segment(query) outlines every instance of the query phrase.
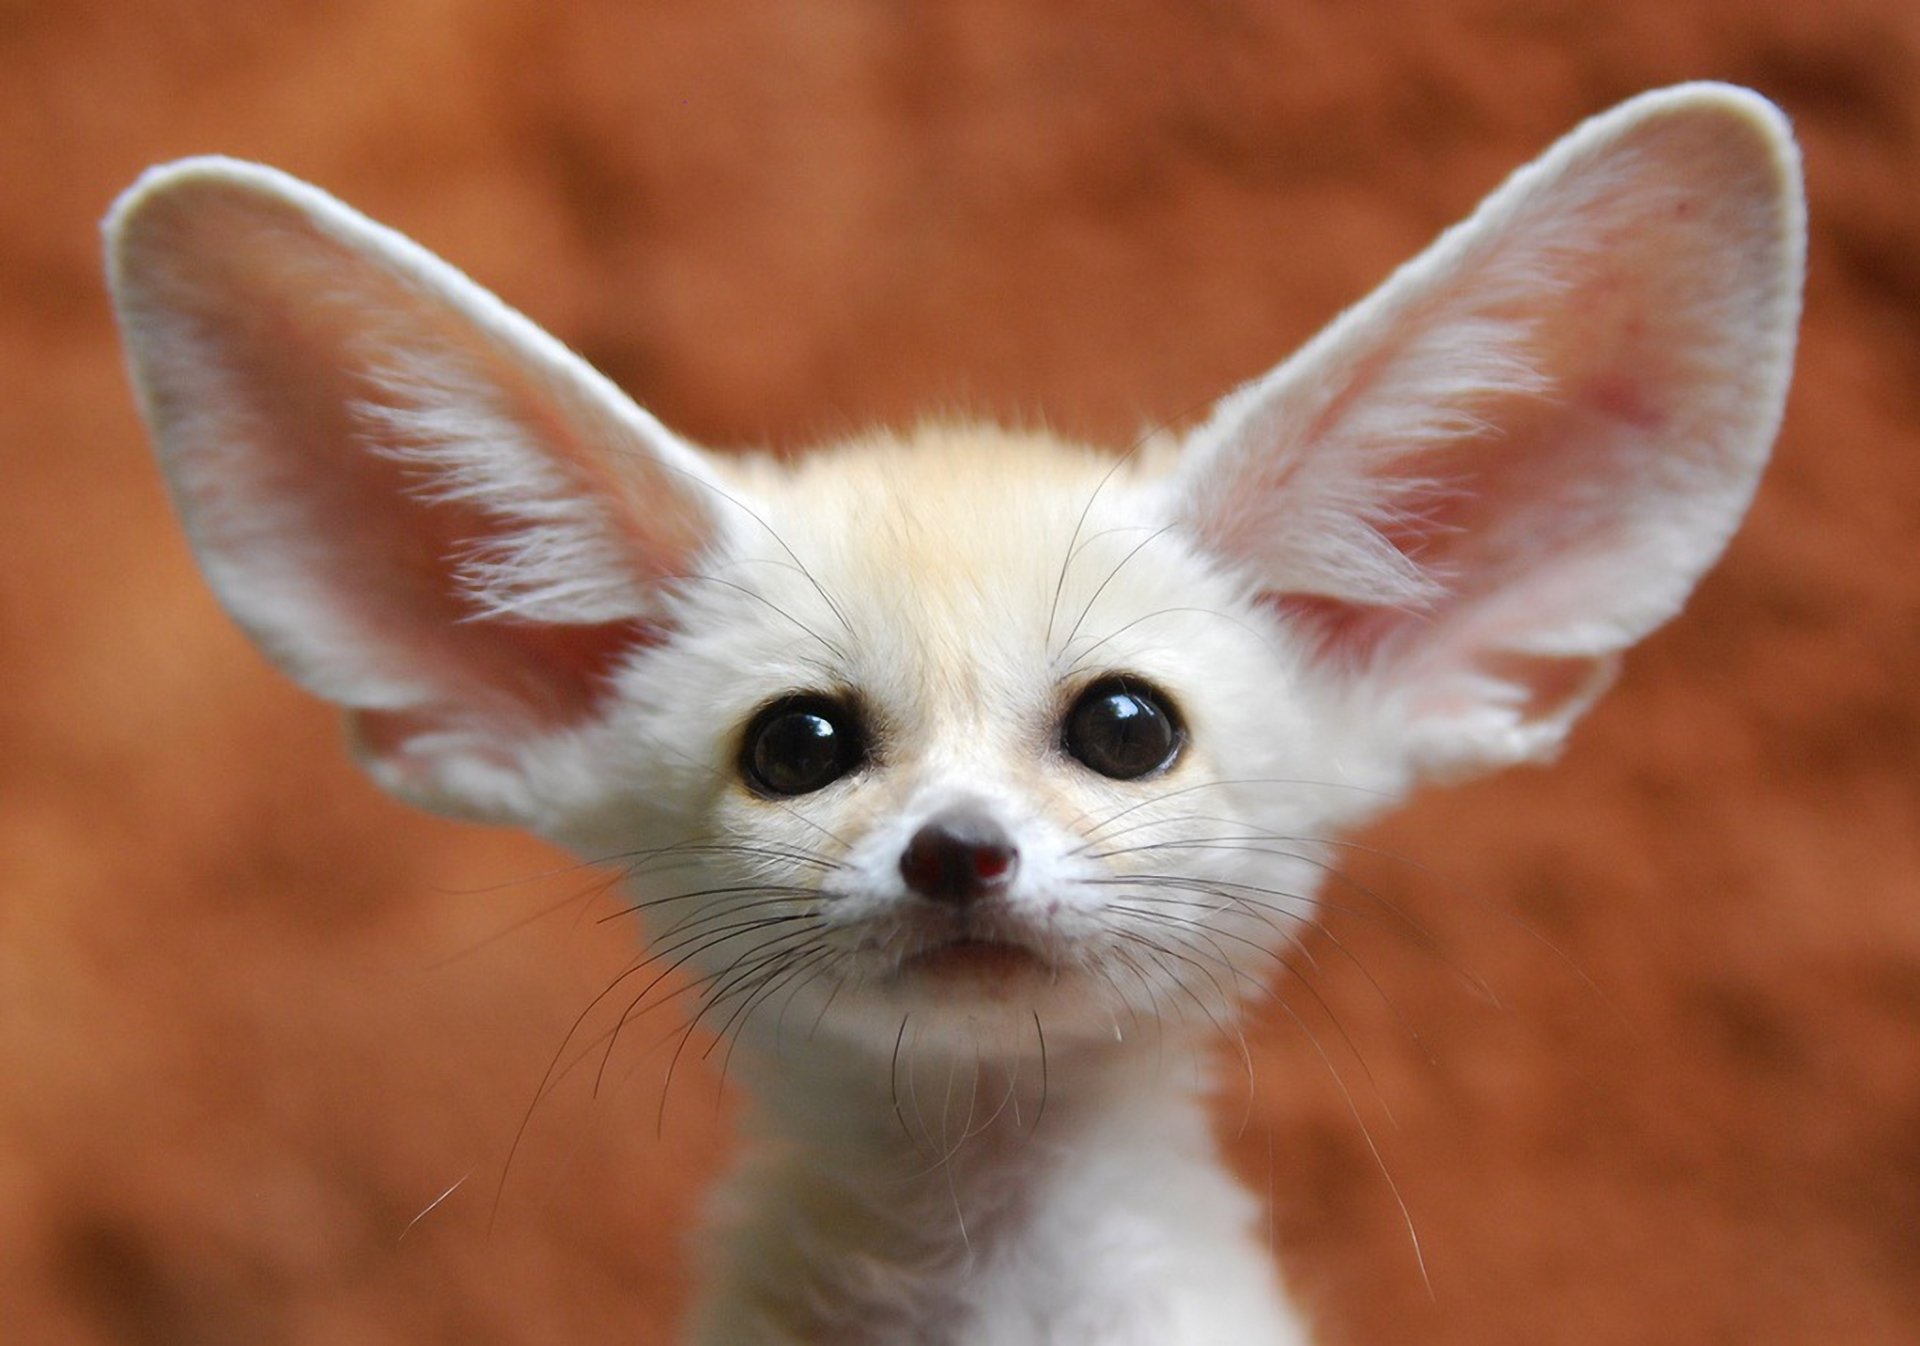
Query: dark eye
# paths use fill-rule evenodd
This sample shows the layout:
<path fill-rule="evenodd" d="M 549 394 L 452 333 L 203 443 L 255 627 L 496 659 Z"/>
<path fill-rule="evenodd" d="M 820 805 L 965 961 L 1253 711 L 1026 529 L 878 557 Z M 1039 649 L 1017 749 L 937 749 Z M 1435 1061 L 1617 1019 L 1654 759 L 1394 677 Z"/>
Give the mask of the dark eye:
<path fill-rule="evenodd" d="M 1062 727 L 1062 746 L 1071 756 L 1098 773 L 1116 779 L 1134 779 L 1171 766 L 1184 742 L 1184 732 L 1167 698 L 1156 689 L 1134 678 L 1108 677 L 1088 686 L 1069 709 Z"/>
<path fill-rule="evenodd" d="M 742 750 L 741 769 L 750 784 L 762 794 L 789 796 L 813 793 L 847 774 L 865 761 L 865 745 L 856 714 L 844 703 L 820 696 L 796 696 L 783 699 L 763 708 L 748 725 Z"/>

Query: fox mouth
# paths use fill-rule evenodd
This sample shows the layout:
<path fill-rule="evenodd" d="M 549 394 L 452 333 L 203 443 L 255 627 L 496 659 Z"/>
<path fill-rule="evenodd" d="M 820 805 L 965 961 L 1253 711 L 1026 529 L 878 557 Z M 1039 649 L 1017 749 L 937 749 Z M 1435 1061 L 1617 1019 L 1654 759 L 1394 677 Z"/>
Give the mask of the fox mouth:
<path fill-rule="evenodd" d="M 1058 975 L 1059 965 L 1052 952 L 1055 942 L 1032 922 L 993 904 L 985 904 L 956 913 L 914 913 L 935 918 L 908 921 L 894 931 L 897 975 L 903 980 L 997 984 Z"/>
<path fill-rule="evenodd" d="M 1027 975 L 1052 973 L 1052 965 L 1036 950 L 1024 943 L 989 936 L 964 935 L 930 943 L 909 954 L 901 963 L 901 973 L 944 979 L 952 978 L 1001 981 Z"/>

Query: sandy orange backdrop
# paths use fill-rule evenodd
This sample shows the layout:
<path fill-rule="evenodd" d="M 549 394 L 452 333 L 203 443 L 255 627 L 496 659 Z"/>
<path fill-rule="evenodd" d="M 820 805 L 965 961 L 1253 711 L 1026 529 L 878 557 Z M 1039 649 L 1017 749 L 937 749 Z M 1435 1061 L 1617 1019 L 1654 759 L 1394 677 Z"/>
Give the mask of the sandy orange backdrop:
<path fill-rule="evenodd" d="M 622 1039 L 596 1096 L 584 1071 L 538 1105 L 510 1166 L 506 1152 L 572 1019 L 632 953 L 611 904 L 533 843 L 415 816 L 381 798 L 348 767 L 329 713 L 282 683 L 229 628 L 192 571 L 124 391 L 97 270 L 95 220 L 147 162 L 213 149 L 267 160 L 322 183 L 448 256 L 576 346 L 675 427 L 704 442 L 795 447 L 859 424 L 957 408 L 1119 441 L 1267 367 L 1576 119 L 1644 88 L 1703 75 L 1755 84 L 1790 110 L 1807 150 L 1814 227 L 1807 327 L 1786 433 L 1750 524 L 1682 620 L 1647 643 L 1560 765 L 1425 799 L 1367 841 L 1399 858 L 1357 863 L 1357 877 L 1431 935 L 1358 901 L 1314 941 L 1315 974 L 1256 1028 L 1257 1084 L 1228 1074 L 1221 1120 L 1305 1297 L 1337 1343 L 1911 1343 L 1920 1337 L 1920 8 L 1905 0 L 1183 4 L 445 0 L 0 4 L 0 1341 L 29 1343 L 662 1342 L 685 1306 L 698 1195 L 726 1157 L 735 1110 L 695 1049 L 661 1108 L 664 1020 Z"/>

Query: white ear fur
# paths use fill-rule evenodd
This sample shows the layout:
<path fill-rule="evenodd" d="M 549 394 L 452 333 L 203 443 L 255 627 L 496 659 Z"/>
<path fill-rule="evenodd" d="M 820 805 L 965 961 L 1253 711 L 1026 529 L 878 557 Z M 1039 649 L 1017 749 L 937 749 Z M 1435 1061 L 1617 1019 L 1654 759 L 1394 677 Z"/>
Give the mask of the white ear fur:
<path fill-rule="evenodd" d="M 1783 116 L 1757 94 L 1699 83 L 1643 95 L 1579 127 L 1280 368 L 1230 395 L 1190 440 L 1176 481 L 1179 518 L 1204 547 L 1248 575 L 1362 702 L 1355 707 L 1414 771 L 1456 774 L 1549 754 L 1608 679 L 1617 653 L 1675 612 L 1743 516 L 1777 430 L 1790 377 L 1803 269 L 1804 221 L 1797 155 Z"/>
<path fill-rule="evenodd" d="M 703 460 L 558 343 L 447 265 L 312 187 L 258 165 L 207 157 L 152 170 L 120 199 L 105 223 L 111 288 L 141 403 L 184 524 L 213 588 L 239 623 L 299 682 L 352 711 L 356 743 L 370 771 L 396 793 L 443 811 L 524 822 L 532 810 L 523 779 L 526 752 L 593 717 L 611 669 L 633 648 L 663 637 L 673 583 L 717 537 L 713 499 Z"/>

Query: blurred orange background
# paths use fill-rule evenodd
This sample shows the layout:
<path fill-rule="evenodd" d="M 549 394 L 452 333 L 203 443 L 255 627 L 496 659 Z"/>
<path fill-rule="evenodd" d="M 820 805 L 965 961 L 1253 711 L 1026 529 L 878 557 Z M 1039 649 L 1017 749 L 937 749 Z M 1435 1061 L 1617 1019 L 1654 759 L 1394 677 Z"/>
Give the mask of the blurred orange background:
<path fill-rule="evenodd" d="M 662 1102 L 664 1020 L 623 1036 L 596 1094 L 587 1068 L 537 1099 L 542 1076 L 579 1012 L 633 953 L 612 901 L 533 842 L 411 815 L 353 774 L 328 711 L 281 682 L 226 624 L 192 570 L 125 392 L 98 273 L 95 220 L 146 163 L 209 150 L 263 159 L 318 182 L 439 251 L 570 342 L 680 431 L 707 443 L 795 448 L 859 425 L 955 408 L 1120 442 L 1261 372 L 1577 119 L 1647 87 L 1703 76 L 1754 84 L 1788 108 L 1806 148 L 1814 223 L 1808 320 L 1786 432 L 1750 523 L 1682 620 L 1649 641 L 1559 765 L 1424 799 L 1373 837 L 1354 877 L 1410 919 L 1357 900 L 1328 915 L 1309 976 L 1254 1028 L 1257 1081 L 1224 1074 L 1221 1123 L 1300 1291 L 1334 1343 L 1909 1343 L 1920 1339 L 1920 37 L 1911 0 L 1459 0 L 1455 3 L 807 3 L 479 0 L 0 3 L 0 1293 L 0 1341 L 28 1343 L 667 1342 L 686 1303 L 700 1194 L 726 1159 L 737 1106 L 695 1047 Z"/>

